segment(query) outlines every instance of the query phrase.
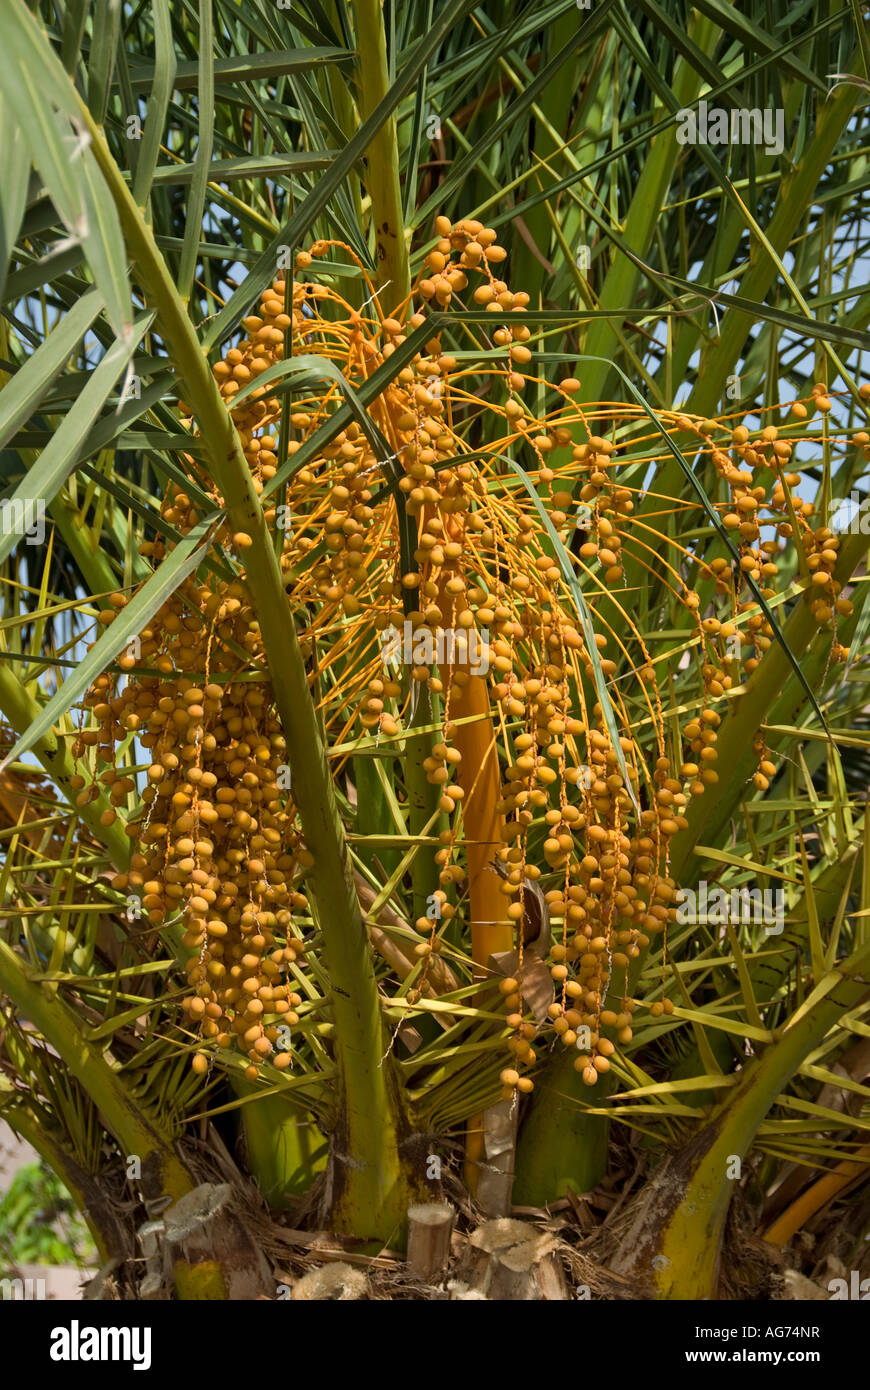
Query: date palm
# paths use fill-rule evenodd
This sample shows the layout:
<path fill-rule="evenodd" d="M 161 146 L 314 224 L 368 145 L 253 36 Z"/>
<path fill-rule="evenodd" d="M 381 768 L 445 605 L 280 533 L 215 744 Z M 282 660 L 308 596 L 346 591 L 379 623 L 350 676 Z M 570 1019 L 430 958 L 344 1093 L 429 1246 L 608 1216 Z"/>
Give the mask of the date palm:
<path fill-rule="evenodd" d="M 0 429 L 4 449 L 2 879 L 0 1107 L 85 1207 L 107 1273 L 126 1296 L 247 1297 L 275 1290 L 265 1256 L 281 1251 L 282 1208 L 343 1235 L 402 1248 L 408 1206 L 463 1184 L 484 1213 L 591 1190 L 631 1152 L 639 1180 L 596 1252 L 640 1297 L 714 1296 L 731 1218 L 777 1245 L 825 1220 L 831 1253 L 856 1259 L 866 1213 L 867 816 L 854 772 L 865 748 L 867 415 L 865 245 L 867 36 L 853 10 L 793 10 L 765 26 L 733 5 L 490 5 L 270 4 L 254 0 L 10 4 L 0 93 L 10 158 L 0 197 L 4 305 Z M 680 113 L 699 103 L 782 112 L 786 148 L 682 144 Z M 687 920 L 679 894 L 700 884 L 776 890 L 783 922 Z M 150 1216 L 165 1222 L 143 1279 L 134 1277 L 135 1231 Z M 407 629 L 423 654 L 391 665 L 383 634 Z M 25 503 L 44 508 L 44 546 L 14 531 Z M 423 650 L 447 631 L 460 638 L 435 661 Z"/>

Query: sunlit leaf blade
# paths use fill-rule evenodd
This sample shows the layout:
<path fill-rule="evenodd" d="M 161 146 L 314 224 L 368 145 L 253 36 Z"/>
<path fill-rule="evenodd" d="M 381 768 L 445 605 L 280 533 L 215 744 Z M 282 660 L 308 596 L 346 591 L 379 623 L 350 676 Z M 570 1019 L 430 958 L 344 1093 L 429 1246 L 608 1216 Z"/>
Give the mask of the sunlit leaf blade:
<path fill-rule="evenodd" d="M 123 338 L 129 333 L 132 319 L 123 243 L 116 211 L 102 189 L 81 125 L 75 92 L 55 55 L 41 40 L 39 26 L 20 0 L 11 0 L 4 21 L 4 38 L 10 51 L 0 74 L 0 87 L 30 148 L 31 159 L 40 173 L 71 239 L 84 246 L 116 333 Z"/>
<path fill-rule="evenodd" d="M 198 98 L 198 136 L 196 158 L 192 173 L 187 225 L 185 231 L 178 280 L 179 291 L 183 300 L 188 302 L 195 273 L 200 233 L 210 172 L 214 133 L 214 71 L 212 6 L 208 0 L 199 0 L 199 61 L 197 94 Z"/>
<path fill-rule="evenodd" d="M 87 98 L 89 108 L 98 124 L 103 124 L 113 76 L 122 12 L 121 0 L 96 0 L 93 22 L 93 35 L 88 56 L 88 81 Z"/>
<path fill-rule="evenodd" d="M 80 460 L 82 447 L 95 420 L 102 410 L 113 387 L 129 361 L 137 343 L 152 321 L 153 314 L 141 316 L 127 346 L 117 342 L 104 356 L 92 374 L 86 386 L 45 449 L 7 503 L 12 511 L 19 505 L 26 510 L 34 505 L 44 505 L 52 499 Z M 0 538 L 0 560 L 5 559 L 20 540 L 11 527 Z"/>
<path fill-rule="evenodd" d="M 22 131 L 13 119 L 5 97 L 0 94 L 0 127 L 5 131 L 6 153 L 4 163 L 4 175 L 0 185 L 0 301 L 2 299 L 13 248 L 18 235 L 26 202 L 31 163 L 29 147 Z"/>
<path fill-rule="evenodd" d="M 42 710 L 39 716 L 17 741 L 0 765 L 0 772 L 15 760 L 23 756 L 71 707 L 97 676 L 128 645 L 130 638 L 136 636 L 178 586 L 200 564 L 210 545 L 209 535 L 218 514 L 212 513 L 200 521 L 166 558 L 116 619 L 102 634 L 89 652 Z"/>
<path fill-rule="evenodd" d="M 332 63 L 348 64 L 354 62 L 354 55 L 343 49 L 323 46 L 294 50 L 255 53 L 215 59 L 214 66 L 215 83 L 221 86 L 291 75 Z M 196 88 L 199 80 L 199 67 L 197 62 L 182 62 L 177 63 L 173 87 L 180 91 Z M 134 90 L 151 90 L 156 71 L 153 65 L 139 65 L 132 71 L 131 84 Z"/>
<path fill-rule="evenodd" d="M 24 422 L 28 420 L 88 329 L 103 307 L 102 296 L 96 291 L 90 291 L 70 310 L 23 366 L 10 378 L 0 394 L 0 447 L 4 446 Z"/>
<path fill-rule="evenodd" d="M 155 53 L 156 61 L 152 81 L 149 86 L 145 113 L 138 150 L 132 192 L 138 204 L 144 206 L 149 195 L 153 173 L 157 165 L 160 148 L 163 143 L 166 115 L 174 86 L 177 60 L 175 54 L 173 30 L 168 0 L 153 0 Z"/>

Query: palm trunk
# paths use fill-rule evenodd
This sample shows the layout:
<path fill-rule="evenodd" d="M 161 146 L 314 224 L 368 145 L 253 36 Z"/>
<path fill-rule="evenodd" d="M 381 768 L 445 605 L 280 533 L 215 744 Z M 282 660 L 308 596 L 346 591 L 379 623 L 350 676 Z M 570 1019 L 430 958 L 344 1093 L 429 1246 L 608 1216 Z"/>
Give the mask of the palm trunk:
<path fill-rule="evenodd" d="M 490 865 L 501 843 L 505 817 L 496 809 L 502 787 L 487 683 L 483 676 L 472 674 L 467 661 L 444 669 L 445 688 L 450 689 L 455 668 L 465 671 L 467 683 L 452 690 L 449 713 L 455 728 L 451 744 L 461 755 L 458 778 L 464 790 L 463 819 L 468 868 L 468 903 L 473 959 L 477 978 L 484 980 L 489 976 L 488 962 L 491 955 L 513 949 L 513 931 L 506 914 L 506 900 L 499 890 L 501 881 Z M 470 1191 L 477 1194 L 485 1167 L 487 1130 L 502 1117 L 503 1101 L 491 1111 L 471 1116 L 466 1129 L 465 1180 Z M 442 612 L 451 613 L 452 600 L 444 589 L 441 596 Z"/>
<path fill-rule="evenodd" d="M 138 1160 L 140 1189 L 147 1210 L 158 1213 L 192 1193 L 199 1183 L 177 1154 L 172 1138 L 152 1116 L 142 1110 L 106 1057 L 86 1038 L 70 1008 L 58 997 L 56 986 L 32 975 L 9 946 L 0 941 L 0 989 L 58 1053 L 73 1078 L 88 1092 L 126 1161 Z M 192 1300 L 252 1297 L 271 1292 L 260 1257 L 232 1212 L 223 1212 L 209 1224 L 207 1246 L 191 1243 L 189 1250 L 177 1250 L 173 1264 L 173 1281 L 180 1299 Z M 72 1173 L 66 1161 L 57 1171 L 63 1181 Z M 58 1156 L 45 1151 L 53 1167 Z"/>
<path fill-rule="evenodd" d="M 708 1299 L 716 1297 L 721 1242 L 731 1198 L 735 1190 L 734 1159 L 744 1159 L 762 1121 L 800 1065 L 840 1017 L 867 995 L 867 985 L 860 977 L 870 961 L 870 945 L 866 945 L 817 984 L 814 993 L 775 1042 L 771 1043 L 760 1058 L 747 1066 L 740 1081 L 708 1122 L 680 1152 L 666 1159 L 644 1191 L 635 1218 L 613 1267 L 617 1273 L 642 1281 L 648 1296 L 665 1299 Z"/>
<path fill-rule="evenodd" d="M 380 128 L 364 156 L 365 182 L 371 198 L 376 258 L 378 265 L 376 283 L 379 288 L 389 286 L 388 304 L 394 307 L 406 300 L 410 292 L 410 275 L 403 216 L 395 113 Z M 386 37 L 380 0 L 353 0 L 356 16 L 359 65 L 359 103 L 362 120 L 366 122 L 390 89 Z"/>

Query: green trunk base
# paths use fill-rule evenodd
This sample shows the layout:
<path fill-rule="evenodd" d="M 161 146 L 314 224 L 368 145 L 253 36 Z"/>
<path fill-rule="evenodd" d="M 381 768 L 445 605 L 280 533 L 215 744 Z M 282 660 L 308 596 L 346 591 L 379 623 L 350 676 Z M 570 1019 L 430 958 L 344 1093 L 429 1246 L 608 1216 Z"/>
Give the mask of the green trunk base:
<path fill-rule="evenodd" d="M 180 1260 L 174 1263 L 174 1282 L 177 1295 L 180 1301 L 225 1301 L 227 1297 L 221 1266 L 217 1262 L 205 1261 L 192 1266 Z"/>
<path fill-rule="evenodd" d="M 246 1104 L 241 1111 L 242 1126 L 246 1145 L 247 1167 L 264 1198 L 273 1209 L 286 1210 L 308 1191 L 318 1176 L 325 1170 L 328 1152 L 327 1140 L 306 1111 L 289 1100 L 278 1096 L 268 1096 Z M 254 1088 L 243 1081 L 234 1082 L 234 1089 L 242 1096 Z"/>
<path fill-rule="evenodd" d="M 591 1115 L 578 1108 L 577 1102 L 596 1103 L 613 1090 L 614 1084 L 609 1074 L 601 1079 L 594 1091 L 585 1086 L 573 1065 L 573 1056 L 566 1050 L 565 1055 L 552 1060 L 543 1079 L 536 1087 L 527 1113 L 521 1124 L 518 1145 L 513 1200 L 516 1205 L 540 1206 L 565 1196 L 568 1189 L 580 1193 L 593 1189 L 606 1175 L 610 1122 L 606 1116 Z"/>

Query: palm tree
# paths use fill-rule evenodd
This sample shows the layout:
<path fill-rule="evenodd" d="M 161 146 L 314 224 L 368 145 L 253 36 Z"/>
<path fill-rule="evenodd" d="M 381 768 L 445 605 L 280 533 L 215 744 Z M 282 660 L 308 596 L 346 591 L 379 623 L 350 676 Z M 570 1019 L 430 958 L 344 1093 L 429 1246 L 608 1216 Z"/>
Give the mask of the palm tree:
<path fill-rule="evenodd" d="M 0 96 L 10 155 L 0 197 L 3 281 L 2 812 L 0 1111 L 55 1169 L 89 1219 L 106 1296 L 273 1297 L 292 1219 L 364 1249 L 402 1251 L 423 1206 L 449 1195 L 468 1223 L 561 1202 L 627 1175 L 622 1199 L 589 1247 L 602 1285 L 631 1297 L 768 1296 L 792 1236 L 825 1228 L 825 1255 L 865 1257 L 868 842 L 863 787 L 867 501 L 859 483 L 870 448 L 860 354 L 865 348 L 866 36 L 854 9 L 799 8 L 763 26 L 731 5 L 599 5 L 310 3 L 8 3 Z M 721 1275 L 723 1250 L 748 1228 L 769 1254 L 741 1278 Z"/>

